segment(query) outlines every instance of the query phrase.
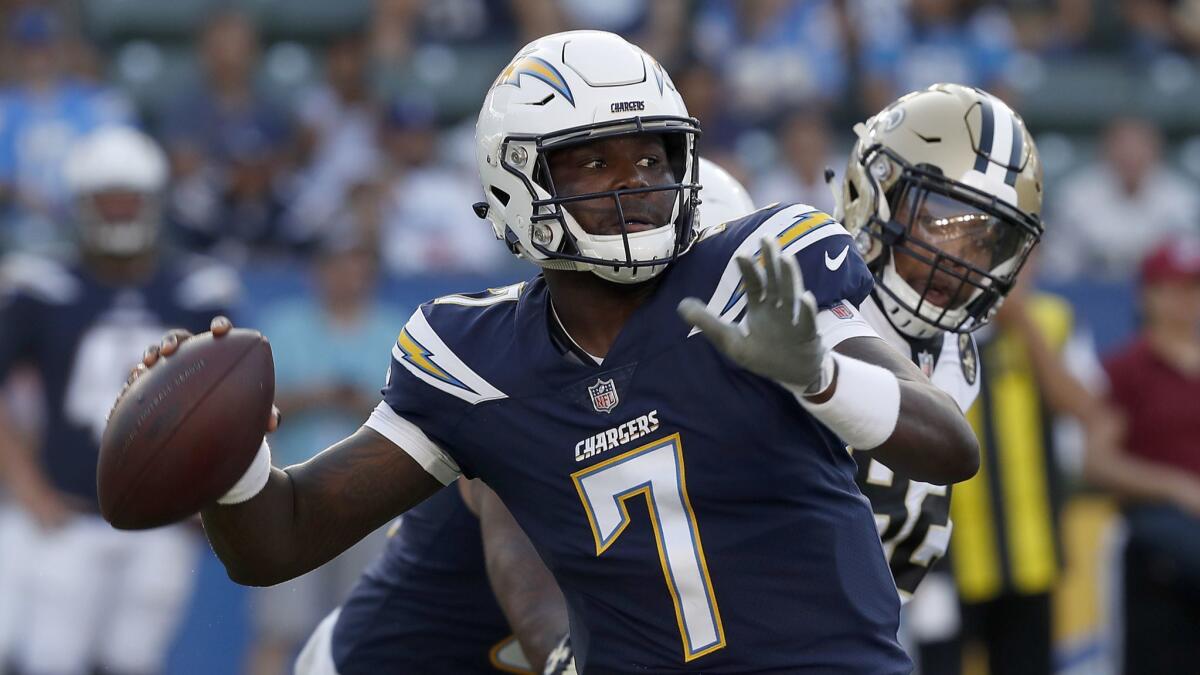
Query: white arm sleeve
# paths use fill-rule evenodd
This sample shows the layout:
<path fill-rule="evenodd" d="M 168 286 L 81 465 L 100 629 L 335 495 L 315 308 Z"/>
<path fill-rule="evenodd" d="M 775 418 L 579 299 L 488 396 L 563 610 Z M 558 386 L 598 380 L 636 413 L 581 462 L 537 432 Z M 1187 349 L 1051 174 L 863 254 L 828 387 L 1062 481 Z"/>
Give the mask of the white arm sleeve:
<path fill-rule="evenodd" d="M 461 475 L 461 469 L 452 458 L 417 426 L 399 415 L 385 402 L 380 402 L 364 425 L 382 435 L 409 455 L 429 473 L 444 485 L 448 485 Z"/>

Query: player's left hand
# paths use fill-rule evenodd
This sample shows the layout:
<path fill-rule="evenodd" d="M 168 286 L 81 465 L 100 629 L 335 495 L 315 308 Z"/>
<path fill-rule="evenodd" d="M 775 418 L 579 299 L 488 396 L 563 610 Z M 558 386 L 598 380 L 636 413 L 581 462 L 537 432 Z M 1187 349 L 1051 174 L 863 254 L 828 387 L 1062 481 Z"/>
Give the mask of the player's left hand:
<path fill-rule="evenodd" d="M 814 295 L 805 289 L 801 273 L 793 257 L 783 257 L 774 238 L 764 237 L 762 244 L 763 272 L 749 256 L 737 256 L 736 261 L 742 273 L 747 302 L 747 319 L 740 325 L 726 323 L 700 300 L 693 297 L 686 298 L 678 306 L 679 314 L 691 324 L 700 328 L 714 345 L 731 359 L 751 372 L 788 384 L 810 393 L 815 393 L 823 389 L 823 369 L 831 355 L 822 343 L 816 327 L 817 306 Z"/>

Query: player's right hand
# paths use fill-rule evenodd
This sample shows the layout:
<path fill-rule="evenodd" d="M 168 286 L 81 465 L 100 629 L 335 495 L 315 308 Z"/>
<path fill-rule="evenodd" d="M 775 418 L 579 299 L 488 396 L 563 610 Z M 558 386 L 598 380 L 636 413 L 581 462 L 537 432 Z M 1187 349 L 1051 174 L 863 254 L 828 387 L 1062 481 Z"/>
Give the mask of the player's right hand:
<path fill-rule="evenodd" d="M 158 344 L 147 347 L 143 355 L 142 361 L 133 368 L 122 391 L 117 398 L 117 403 L 121 401 L 132 384 L 159 361 L 160 357 L 167 357 L 176 352 L 182 344 L 194 335 L 185 329 L 174 329 L 167 332 Z M 218 316 L 213 318 L 210 324 L 210 330 L 214 337 L 218 338 L 229 333 L 233 327 L 232 323 L 226 316 Z M 267 429 L 268 433 L 274 432 L 278 427 L 281 421 L 281 414 L 278 408 L 273 406 Z"/>

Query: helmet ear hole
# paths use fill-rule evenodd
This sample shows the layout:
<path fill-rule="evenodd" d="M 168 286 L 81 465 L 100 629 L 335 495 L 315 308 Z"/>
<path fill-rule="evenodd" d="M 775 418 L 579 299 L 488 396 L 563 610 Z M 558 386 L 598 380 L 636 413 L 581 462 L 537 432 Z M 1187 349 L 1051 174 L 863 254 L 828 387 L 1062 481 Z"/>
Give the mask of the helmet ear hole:
<path fill-rule="evenodd" d="M 510 195 L 506 192 L 493 185 L 489 187 L 492 194 L 503 206 L 507 206 L 510 200 Z"/>

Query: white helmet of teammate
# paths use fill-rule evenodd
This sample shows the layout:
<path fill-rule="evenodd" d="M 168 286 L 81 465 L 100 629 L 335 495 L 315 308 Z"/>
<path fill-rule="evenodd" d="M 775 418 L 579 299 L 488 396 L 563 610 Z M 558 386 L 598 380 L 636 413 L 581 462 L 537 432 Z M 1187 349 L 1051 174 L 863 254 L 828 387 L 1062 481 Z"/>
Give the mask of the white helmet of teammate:
<path fill-rule="evenodd" d="M 106 255 L 122 257 L 140 254 L 152 248 L 157 240 L 162 217 L 161 198 L 168 179 L 168 167 L 165 154 L 154 140 L 136 129 L 122 126 L 102 127 L 83 137 L 69 152 L 65 160 L 64 172 L 67 184 L 75 200 L 81 244 L 88 250 Z"/>
<path fill-rule="evenodd" d="M 707 231 L 711 228 L 740 218 L 756 210 L 752 200 L 744 186 L 726 170 L 711 160 L 701 157 L 700 161 L 699 178 L 702 186 L 701 195 L 701 206 L 699 212 L 701 229 Z"/>
<path fill-rule="evenodd" d="M 899 332 L 914 338 L 928 338 L 942 331 L 968 332 L 988 323 L 1013 284 L 1028 255 L 1041 236 L 1042 171 L 1036 147 L 1022 119 L 1002 101 L 981 90 L 956 84 L 939 84 L 905 95 L 856 128 L 857 137 L 840 190 L 835 190 L 838 206 L 834 214 L 852 234 L 876 281 L 876 295 L 887 318 Z"/>
<path fill-rule="evenodd" d="M 515 254 L 548 269 L 588 270 L 607 280 L 619 283 L 638 283 L 652 278 L 691 247 L 697 235 L 698 165 L 695 142 L 699 130 L 666 72 L 652 57 L 615 34 L 597 31 L 572 31 L 542 37 L 523 48 L 496 79 L 482 106 L 476 129 L 476 157 L 486 201 L 475 205 L 476 213 L 489 220 L 497 237 Z M 548 151 L 601 138 L 653 132 L 662 136 L 676 182 L 668 185 L 616 190 L 563 197 L 556 193 L 547 158 Z M 584 231 L 566 207 L 569 203 L 606 197 L 621 214 L 621 196 L 661 191 L 676 193 L 670 221 L 644 231 L 594 236 Z"/>

